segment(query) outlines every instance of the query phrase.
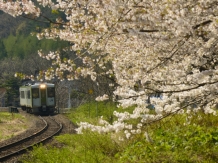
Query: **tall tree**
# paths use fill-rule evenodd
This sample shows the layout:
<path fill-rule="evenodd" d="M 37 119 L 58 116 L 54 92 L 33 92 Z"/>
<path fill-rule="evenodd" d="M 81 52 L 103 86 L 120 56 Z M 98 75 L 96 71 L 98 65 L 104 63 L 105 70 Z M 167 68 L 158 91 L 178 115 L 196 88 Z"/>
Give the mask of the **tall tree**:
<path fill-rule="evenodd" d="M 99 75 L 106 74 L 110 77 L 113 77 L 116 82 L 117 86 L 114 94 L 119 96 L 119 101 L 124 108 L 133 105 L 137 105 L 133 114 L 121 113 L 114 113 L 118 118 L 116 124 L 111 125 L 107 123 L 105 128 L 98 127 L 96 130 L 107 131 L 128 129 L 128 125 L 123 122 L 131 118 L 137 118 L 141 119 L 141 123 L 147 124 L 161 119 L 171 114 L 182 112 L 184 108 L 189 108 L 194 104 L 198 107 L 193 110 L 203 109 L 207 113 L 216 113 L 211 109 L 218 101 L 218 95 L 217 91 L 218 85 L 218 51 L 218 25 L 217 0 L 198 0 L 194 1 L 188 0 L 106 0 L 66 0 L 54 2 L 45 0 L 39 1 L 42 6 L 49 6 L 55 11 L 65 12 L 66 20 L 60 18 L 55 21 L 48 18 L 47 19 L 51 24 L 51 28 L 46 29 L 37 35 L 39 39 L 44 38 L 59 38 L 70 42 L 74 45 L 69 47 L 76 52 L 78 58 L 82 58 L 84 65 L 83 67 L 75 67 L 74 60 L 61 59 L 58 52 L 52 52 L 47 55 L 39 53 L 46 58 L 53 60 L 53 68 L 49 69 L 46 73 L 48 79 L 55 75 L 64 78 L 64 71 L 68 71 L 67 76 L 70 80 L 77 79 L 79 75 L 84 76 L 90 75 L 94 82 Z M 18 16 L 22 14 L 29 14 L 38 17 L 42 14 L 39 8 L 34 5 L 31 1 L 20 1 L 12 2 L 0 0 L 0 9 L 14 16 Z M 148 114 L 148 110 L 146 101 L 148 97 L 153 105 L 154 103 L 156 113 L 152 115 Z M 108 62 L 112 63 L 112 69 L 108 70 L 104 73 L 99 74 L 95 72 L 97 64 L 102 70 L 106 70 L 106 65 Z M 161 94 L 161 98 L 150 98 L 153 94 Z M 101 99 L 107 99 L 107 95 L 103 95 Z M 132 131 L 127 132 L 127 138 Z M 88 123 L 82 123 L 81 128 L 86 124 Z"/>
<path fill-rule="evenodd" d="M 21 84 L 19 79 L 15 78 L 16 77 L 12 77 L 6 81 L 2 86 L 2 87 L 6 88 L 7 92 L 6 91 L 7 102 L 6 100 L 6 105 L 9 106 L 15 105 L 14 103 L 16 98 L 20 97 L 19 96 L 19 88 Z"/>
<path fill-rule="evenodd" d="M 2 59 L 6 57 L 7 57 L 7 53 L 5 49 L 5 47 L 2 40 L 1 42 L 0 40 L 0 59 Z"/>

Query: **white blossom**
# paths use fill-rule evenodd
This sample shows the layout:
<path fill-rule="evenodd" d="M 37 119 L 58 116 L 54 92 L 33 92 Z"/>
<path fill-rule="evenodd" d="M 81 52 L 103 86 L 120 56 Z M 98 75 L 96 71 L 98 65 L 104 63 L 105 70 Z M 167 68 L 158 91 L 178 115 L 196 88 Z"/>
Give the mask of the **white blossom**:
<path fill-rule="evenodd" d="M 37 0 L 40 5 L 49 7 L 53 9 L 62 11 L 66 16 L 66 21 L 58 19 L 56 20 L 60 27 L 53 27 L 43 30 L 37 34 L 38 39 L 46 38 L 51 39 L 60 39 L 74 44 L 70 48 L 83 61 L 83 66 L 77 67 L 73 60 L 61 58 L 59 52 L 50 52 L 46 54 L 39 50 L 40 57 L 51 60 L 53 68 L 44 72 L 45 78 L 49 80 L 56 76 L 62 81 L 64 78 L 64 72 L 67 71 L 69 80 L 77 79 L 80 77 L 90 77 L 95 83 L 100 75 L 95 71 L 96 67 L 107 70 L 106 74 L 113 78 L 116 84 L 114 95 L 119 97 L 118 101 L 123 108 L 131 106 L 136 106 L 133 113 L 121 112 L 123 113 L 113 112 L 118 120 L 112 124 L 107 123 L 101 120 L 102 126 L 97 126 L 86 123 L 80 123 L 80 127 L 77 129 L 79 134 L 84 129 L 90 128 L 91 130 L 99 132 L 118 132 L 125 129 L 129 131 L 125 135 L 128 140 L 131 136 L 131 129 L 133 133 L 141 133 L 141 125 L 131 126 L 131 124 L 126 124 L 123 122 L 133 119 L 139 119 L 141 124 L 151 123 L 160 119 L 165 115 L 173 113 L 183 114 L 185 108 L 189 109 L 185 112 L 189 114 L 190 110 L 195 113 L 202 109 L 207 114 L 216 114 L 212 107 L 213 103 L 218 102 L 217 97 L 218 79 L 217 52 L 218 46 L 217 0 L 200 0 L 196 1 L 186 0 L 161 0 L 157 1 L 149 0 L 108 0 L 102 1 L 88 0 L 80 0 L 79 3 L 75 0 L 67 1 L 58 0 L 54 2 L 50 0 Z M 41 15 L 41 10 L 31 0 L 12 1 L 0 0 L 0 10 L 1 10 L 13 16 L 19 16 L 23 14 L 32 15 L 37 17 Z M 101 101 L 109 99 L 108 95 L 96 97 L 96 101 Z M 153 106 L 155 114 L 150 114 L 148 107 Z M 113 67 L 109 70 L 106 69 L 108 61 Z M 155 97 L 157 93 L 161 97 Z M 114 87 L 113 83 L 108 85 Z M 195 105 L 194 109 L 191 105 Z"/>

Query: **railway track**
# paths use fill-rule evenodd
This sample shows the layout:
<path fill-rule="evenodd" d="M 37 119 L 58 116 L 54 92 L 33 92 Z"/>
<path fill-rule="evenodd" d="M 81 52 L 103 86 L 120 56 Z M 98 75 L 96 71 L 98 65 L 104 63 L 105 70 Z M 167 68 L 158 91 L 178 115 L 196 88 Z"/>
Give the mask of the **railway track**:
<path fill-rule="evenodd" d="M 19 155 L 25 152 L 29 149 L 32 149 L 34 145 L 36 145 L 44 142 L 60 132 L 61 132 L 62 128 L 62 124 L 61 124 L 56 121 L 51 116 L 43 117 L 39 116 L 39 118 L 41 118 L 45 125 L 38 131 L 28 136 L 17 141 L 0 147 L 0 162 L 4 162 L 17 155 Z"/>

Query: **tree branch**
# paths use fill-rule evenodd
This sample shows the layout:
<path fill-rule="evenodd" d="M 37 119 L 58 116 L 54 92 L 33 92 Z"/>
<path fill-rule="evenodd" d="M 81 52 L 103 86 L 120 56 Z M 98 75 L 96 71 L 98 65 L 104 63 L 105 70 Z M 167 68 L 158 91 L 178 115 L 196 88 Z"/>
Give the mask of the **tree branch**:
<path fill-rule="evenodd" d="M 213 22 L 212 20 L 208 20 L 206 21 L 205 21 L 192 27 L 194 30 L 200 27 L 200 26 L 204 26 Z"/>
<path fill-rule="evenodd" d="M 159 30 L 154 30 L 156 29 L 150 30 L 141 29 L 141 30 L 138 31 L 141 32 L 147 32 L 148 33 L 159 32 Z"/>
<path fill-rule="evenodd" d="M 22 16 L 22 17 L 28 19 L 39 22 L 46 23 L 56 24 L 61 25 L 69 25 L 65 23 L 63 23 L 55 22 L 48 18 L 42 15 L 40 16 L 46 19 L 47 20 L 49 21 L 36 20 L 38 19 L 33 18 L 23 15 Z"/>

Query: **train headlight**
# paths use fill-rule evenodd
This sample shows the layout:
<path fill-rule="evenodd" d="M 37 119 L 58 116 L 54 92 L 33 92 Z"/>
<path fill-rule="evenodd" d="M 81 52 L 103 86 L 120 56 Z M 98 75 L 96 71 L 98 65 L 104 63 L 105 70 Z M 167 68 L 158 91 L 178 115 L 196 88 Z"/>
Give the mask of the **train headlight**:
<path fill-rule="evenodd" d="M 45 89 L 46 87 L 46 85 L 45 84 L 41 84 L 40 87 L 41 89 Z"/>

